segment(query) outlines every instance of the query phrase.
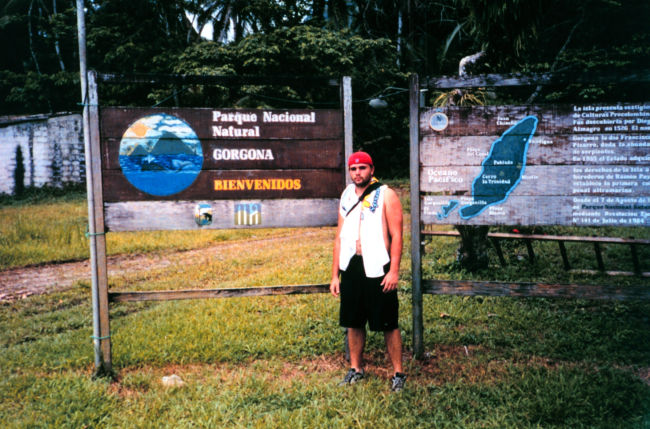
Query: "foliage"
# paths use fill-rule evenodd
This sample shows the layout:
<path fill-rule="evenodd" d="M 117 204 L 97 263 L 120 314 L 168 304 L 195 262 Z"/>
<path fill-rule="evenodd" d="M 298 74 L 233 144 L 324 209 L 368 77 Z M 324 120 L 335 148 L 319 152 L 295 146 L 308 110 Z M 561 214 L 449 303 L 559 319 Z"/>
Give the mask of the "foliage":
<path fill-rule="evenodd" d="M 475 91 L 463 91 L 457 89 L 447 92 L 433 92 L 432 102 L 433 106 L 442 107 L 449 105 L 464 106 L 482 106 L 488 104 L 488 99 L 489 95 L 482 88 Z"/>
<path fill-rule="evenodd" d="M 247 37 L 240 42 L 224 45 L 213 42 L 206 42 L 189 47 L 180 57 L 175 69 L 175 73 L 190 74 L 282 75 L 288 70 L 295 76 L 352 76 L 353 95 L 355 100 L 363 100 L 383 94 L 392 94 L 400 91 L 384 91 L 391 87 L 404 87 L 407 78 L 397 68 L 394 48 L 391 42 L 385 39 L 371 40 L 362 38 L 348 30 L 332 31 L 310 26 L 299 26 L 291 28 L 280 29 L 268 34 L 255 34 Z M 392 109 L 371 109 L 365 100 L 355 103 L 353 108 L 355 147 L 369 151 L 376 158 L 377 174 L 383 178 L 407 175 L 405 167 L 408 163 L 408 126 L 405 120 L 408 113 L 407 96 L 406 92 L 388 99 Z M 182 104 L 231 107 L 320 108 L 340 108 L 338 87 L 296 87 L 246 87 L 241 90 L 220 88 L 194 88 L 180 95 Z M 169 97 L 170 91 L 157 95 L 156 100 Z M 379 138 L 382 144 L 374 143 Z"/>
<path fill-rule="evenodd" d="M 511 47 L 522 46 L 515 51 L 502 45 L 488 43 L 487 54 L 482 62 L 474 69 L 474 73 L 517 72 L 536 72 L 597 71 L 613 73 L 647 69 L 649 51 L 646 43 L 647 31 L 644 23 L 650 16 L 650 4 L 642 0 L 624 0 L 615 2 L 607 0 L 592 0 L 584 2 L 545 1 L 539 2 L 522 2 L 528 5 L 516 13 L 533 13 L 534 17 L 510 19 L 505 22 L 526 22 L 534 19 L 534 24 L 525 27 L 518 43 L 508 42 Z M 552 102 L 558 103 L 599 101 L 605 102 L 644 101 L 649 93 L 647 84 L 627 84 L 589 85 L 571 84 L 564 87 L 544 89 L 541 97 L 536 99 L 535 103 Z M 524 102 L 532 91 L 523 94 L 511 90 L 501 92 L 505 102 Z M 470 2 L 483 4 L 496 3 L 477 0 Z M 484 31 L 482 26 L 475 31 Z"/>
<path fill-rule="evenodd" d="M 69 97 L 70 93 L 78 93 L 79 82 L 76 31 L 76 18 L 74 2 L 70 0 L 53 0 L 47 3 L 34 0 L 1 0 L 0 5 L 0 54 L 4 60 L 0 70 L 0 114 L 41 113 L 46 112 L 78 110 L 76 103 L 80 101 L 78 97 L 73 100 Z"/>
<path fill-rule="evenodd" d="M 22 192 L 15 192 L 13 196 L 4 193 L 0 194 L 0 209 L 10 206 L 14 207 L 34 204 L 51 203 L 60 203 L 66 201 L 85 201 L 86 197 L 86 186 L 83 184 L 70 184 L 60 187 L 45 186 L 41 187 L 29 186 L 23 188 Z"/>
<path fill-rule="evenodd" d="M 82 98 L 73 98 L 69 95 L 79 93 L 80 80 L 78 72 L 68 72 L 62 71 L 51 74 L 39 74 L 35 72 L 29 72 L 25 74 L 19 74 L 8 71 L 0 71 L 0 94 L 6 95 L 6 109 L 12 108 L 11 113 L 29 112 L 53 112 L 76 111 L 80 109 L 77 104 Z M 5 113 L 10 113 L 9 109 Z"/>
<path fill-rule="evenodd" d="M 248 34 L 269 33 L 278 28 L 297 26 L 309 16 L 309 2 L 305 0 L 293 0 L 280 2 L 261 0 L 207 0 L 209 1 L 186 2 L 187 11 L 195 15 L 200 34 L 206 25 L 211 23 L 213 28 L 212 39 L 217 42 L 226 43 L 230 40 L 237 42 L 241 41 Z"/>
<path fill-rule="evenodd" d="M 503 0 L 499 1 L 485 0 L 460 0 L 459 3 L 470 11 L 467 17 L 471 24 L 470 32 L 481 45 L 481 50 L 489 50 L 496 53 L 517 56 L 528 47 L 530 47 L 530 41 L 536 39 L 542 14 L 542 0 Z"/>
<path fill-rule="evenodd" d="M 627 71 L 647 67 L 648 49 L 646 23 L 650 15 L 650 4 L 644 0 L 566 2 L 559 0 L 451 0 L 408 2 L 389 0 L 294 0 L 279 2 L 264 0 L 173 0 L 87 0 L 88 66 L 102 72 L 129 73 L 167 73 L 353 76 L 355 100 L 355 147 L 365 149 L 381 160 L 379 174 L 385 177 L 407 177 L 407 93 L 390 98 L 388 109 L 370 109 L 362 99 L 390 94 L 389 87 L 404 88 L 407 74 L 414 71 L 423 76 L 457 73 L 460 60 L 483 50 L 486 54 L 471 68 L 470 73 L 498 73 L 597 70 L 602 71 Z M 0 115 L 79 110 L 78 50 L 76 38 L 75 4 L 70 0 L 0 0 L 0 54 L 6 60 L 0 68 Z M 305 88 L 298 85 L 288 88 L 248 87 L 239 92 L 232 88 L 182 88 L 164 85 L 125 84 L 101 86 L 100 95 L 102 105 L 149 106 L 171 97 L 167 105 L 241 107 L 338 107 L 338 93 L 332 88 Z M 575 85 L 542 89 L 530 102 L 639 101 L 648 96 L 648 85 L 631 84 Z M 531 98 L 531 88 L 505 89 L 491 94 L 489 104 L 522 103 Z M 212 24 L 214 42 L 205 41 L 199 33 Z M 429 104 L 441 94 L 429 93 Z M 260 96 L 291 100 L 282 102 Z"/>

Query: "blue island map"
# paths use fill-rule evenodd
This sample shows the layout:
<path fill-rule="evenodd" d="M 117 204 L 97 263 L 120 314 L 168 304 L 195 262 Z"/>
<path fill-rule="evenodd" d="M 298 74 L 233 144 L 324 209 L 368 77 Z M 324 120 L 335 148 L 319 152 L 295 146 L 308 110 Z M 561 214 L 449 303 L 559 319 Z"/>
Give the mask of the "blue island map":
<path fill-rule="evenodd" d="M 442 207 L 443 212 L 437 214 L 437 218 L 440 220 L 449 216 L 449 215 L 459 204 L 459 202 L 455 200 L 450 200 L 448 205 Z"/>
<path fill-rule="evenodd" d="M 490 206 L 505 202 L 510 194 L 520 182 L 524 173 L 528 148 L 537 126 L 539 120 L 534 116 L 528 116 L 511 127 L 498 139 L 494 142 L 488 155 L 482 163 L 482 171 L 474 180 L 472 186 L 472 203 L 459 208 L 460 217 L 466 220 L 479 215 Z M 457 201 L 451 200 L 448 206 L 443 207 L 443 213 L 438 214 L 438 220 L 448 216 L 451 211 L 459 205 Z"/>

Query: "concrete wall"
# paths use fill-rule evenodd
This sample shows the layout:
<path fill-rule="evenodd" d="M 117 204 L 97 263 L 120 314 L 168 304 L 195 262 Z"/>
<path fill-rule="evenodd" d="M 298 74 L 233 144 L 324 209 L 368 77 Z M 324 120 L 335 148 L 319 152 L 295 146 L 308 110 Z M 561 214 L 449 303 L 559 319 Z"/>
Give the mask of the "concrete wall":
<path fill-rule="evenodd" d="M 68 184 L 85 182 L 85 169 L 82 118 L 79 114 L 48 117 L 24 121 L 14 120 L 9 124 L 0 124 L 0 193 L 14 194 L 17 165 L 16 161 L 19 147 L 23 160 L 24 178 L 23 183 L 25 187 L 62 186 Z"/>

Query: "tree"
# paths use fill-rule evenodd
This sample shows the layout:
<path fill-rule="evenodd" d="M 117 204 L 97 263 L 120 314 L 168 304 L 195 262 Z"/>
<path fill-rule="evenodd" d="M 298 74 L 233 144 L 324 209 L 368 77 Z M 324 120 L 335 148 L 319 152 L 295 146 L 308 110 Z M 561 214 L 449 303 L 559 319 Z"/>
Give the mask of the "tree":
<path fill-rule="evenodd" d="M 321 25 L 327 24 L 334 29 L 341 29 L 348 28 L 350 24 L 351 18 L 348 2 L 345 0 L 313 0 L 312 5 L 312 12 L 310 17 L 314 24 Z"/>
<path fill-rule="evenodd" d="M 64 110 L 70 106 L 61 100 L 65 99 L 64 95 L 79 85 L 74 72 L 77 61 L 76 50 L 76 30 L 68 24 L 77 24 L 72 3 L 68 0 L 0 0 L 0 54 L 4 60 L 4 67 L 0 68 L 0 96 L 3 101 L 0 105 L 0 114 L 14 114 L 26 111 L 38 112 Z"/>
<path fill-rule="evenodd" d="M 188 74 L 279 75 L 286 75 L 289 69 L 292 76 L 352 76 L 354 100 L 363 100 L 377 95 L 389 87 L 404 87 L 407 78 L 397 68 L 394 45 L 386 39 L 369 40 L 356 35 L 350 30 L 333 31 L 310 25 L 303 25 L 290 28 L 281 28 L 269 33 L 257 33 L 249 35 L 238 43 L 224 45 L 214 42 L 205 42 L 191 46 L 181 55 L 175 69 L 175 73 Z M 408 123 L 402 113 L 408 111 L 408 97 L 406 91 L 391 101 L 395 109 L 375 110 L 368 106 L 367 101 L 354 103 L 354 130 L 356 147 L 368 150 L 378 158 L 377 167 L 384 177 L 404 176 L 408 158 Z M 305 108 L 339 108 L 339 93 L 337 87 L 283 87 L 261 86 L 241 88 L 192 88 L 182 94 L 181 104 L 190 103 L 194 106 Z M 160 95 L 160 99 L 168 97 L 169 93 Z M 383 137 L 381 145 L 374 141 Z"/>

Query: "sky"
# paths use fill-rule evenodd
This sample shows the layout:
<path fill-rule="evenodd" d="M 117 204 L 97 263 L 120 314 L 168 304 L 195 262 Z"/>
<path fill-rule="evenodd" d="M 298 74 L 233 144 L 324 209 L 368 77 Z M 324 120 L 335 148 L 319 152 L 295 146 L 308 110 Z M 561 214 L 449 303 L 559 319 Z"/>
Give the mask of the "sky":
<path fill-rule="evenodd" d="M 200 142 L 194 131 L 182 120 L 173 116 L 164 114 L 156 114 L 147 116 L 139 119 L 126 130 L 123 136 L 120 146 L 120 155 L 125 155 L 131 153 L 132 148 L 137 145 L 141 145 L 150 151 L 165 131 L 171 132 L 177 136 L 196 153 L 201 150 Z"/>
<path fill-rule="evenodd" d="M 212 40 L 213 30 L 213 26 L 211 22 L 208 22 L 204 27 L 200 35 L 208 40 Z M 190 21 L 191 21 L 194 28 L 198 31 L 198 26 L 195 17 L 196 16 L 191 14 L 187 12 L 186 11 L 186 15 Z M 229 32 L 229 39 L 230 37 L 230 30 Z"/>

